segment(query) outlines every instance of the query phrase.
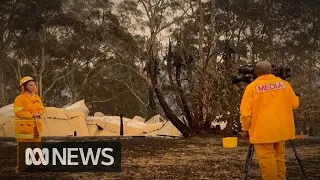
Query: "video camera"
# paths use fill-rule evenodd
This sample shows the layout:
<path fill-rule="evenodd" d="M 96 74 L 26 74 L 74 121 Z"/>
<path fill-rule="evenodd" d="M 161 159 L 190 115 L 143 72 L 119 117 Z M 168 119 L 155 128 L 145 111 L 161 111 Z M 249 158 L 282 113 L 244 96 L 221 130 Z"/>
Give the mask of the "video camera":
<path fill-rule="evenodd" d="M 238 74 L 234 75 L 232 78 L 232 84 L 236 84 L 240 82 L 248 83 L 248 84 L 255 80 L 257 77 L 254 72 L 254 66 L 250 65 L 243 65 L 238 68 Z M 287 78 L 290 78 L 292 74 L 291 73 L 291 69 L 287 67 L 281 66 L 277 67 L 274 65 L 272 65 L 272 74 L 284 80 Z"/>

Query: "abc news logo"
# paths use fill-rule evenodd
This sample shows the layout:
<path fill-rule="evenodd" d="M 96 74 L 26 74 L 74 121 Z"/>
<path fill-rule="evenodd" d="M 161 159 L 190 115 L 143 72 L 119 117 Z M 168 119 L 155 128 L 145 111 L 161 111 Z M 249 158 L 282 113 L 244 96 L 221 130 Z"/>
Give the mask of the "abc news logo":
<path fill-rule="evenodd" d="M 43 143 L 19 143 L 19 171 L 36 172 L 102 172 L 100 171 L 109 172 L 121 172 L 121 142 L 61 142 L 53 143 L 45 142 Z"/>
<path fill-rule="evenodd" d="M 52 151 L 52 165 L 57 165 L 57 159 L 58 159 L 61 165 L 79 165 L 79 163 L 77 162 L 73 162 L 72 159 L 78 159 L 78 155 L 74 153 L 78 151 L 80 152 L 81 160 L 83 165 L 88 165 L 88 161 L 89 163 L 90 159 L 93 165 L 97 165 L 100 157 L 100 154 L 111 161 L 107 162 L 101 161 L 101 164 L 105 166 L 109 166 L 113 164 L 114 162 L 114 158 L 105 152 L 111 152 L 114 150 L 111 148 L 103 148 L 101 151 L 101 148 L 97 148 L 96 152 L 93 151 L 92 148 L 88 148 L 87 152 L 85 152 L 84 148 L 63 148 L 63 154 L 61 155 L 57 148 L 53 148 Z M 25 152 L 25 159 L 26 165 L 33 165 L 31 164 L 38 165 L 48 165 L 50 161 L 49 158 L 50 157 L 48 148 L 44 148 L 41 150 L 40 148 L 30 149 L 32 148 L 27 148 Z M 37 153 L 39 157 L 37 161 L 36 156 L 36 155 Z"/>

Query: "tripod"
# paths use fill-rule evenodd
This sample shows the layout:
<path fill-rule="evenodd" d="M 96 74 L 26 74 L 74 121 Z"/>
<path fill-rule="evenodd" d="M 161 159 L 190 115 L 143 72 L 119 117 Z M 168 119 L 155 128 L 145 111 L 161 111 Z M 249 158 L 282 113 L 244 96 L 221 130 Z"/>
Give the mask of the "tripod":
<path fill-rule="evenodd" d="M 244 172 L 244 178 L 242 179 L 247 180 L 248 180 L 248 176 L 249 168 L 251 163 L 254 150 L 253 144 L 250 144 L 249 147 L 247 155 L 245 164 L 243 172 Z M 306 180 L 307 180 L 307 178 L 305 170 L 303 166 L 300 158 L 296 150 L 294 143 L 293 144 L 292 140 L 289 140 L 289 142 L 295 154 L 295 156 L 298 162 L 302 172 L 305 179 Z"/>

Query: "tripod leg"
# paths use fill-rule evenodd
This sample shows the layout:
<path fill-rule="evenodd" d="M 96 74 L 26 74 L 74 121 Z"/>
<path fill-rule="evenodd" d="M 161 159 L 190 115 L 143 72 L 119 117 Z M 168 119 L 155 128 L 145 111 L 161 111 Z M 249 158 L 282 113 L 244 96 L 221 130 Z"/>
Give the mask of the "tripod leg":
<path fill-rule="evenodd" d="M 296 150 L 294 143 L 293 144 L 292 140 L 289 140 L 289 142 L 295 154 L 295 156 L 298 162 L 302 172 L 305 179 L 306 180 L 307 180 L 307 178 L 305 170 L 302 164 L 302 162 Z"/>
<path fill-rule="evenodd" d="M 244 180 L 247 180 L 248 179 L 248 175 L 249 169 L 252 159 L 254 148 L 253 149 L 253 144 L 250 144 L 249 147 L 247 155 L 245 164 L 244 168 L 243 172 L 244 170 Z"/>

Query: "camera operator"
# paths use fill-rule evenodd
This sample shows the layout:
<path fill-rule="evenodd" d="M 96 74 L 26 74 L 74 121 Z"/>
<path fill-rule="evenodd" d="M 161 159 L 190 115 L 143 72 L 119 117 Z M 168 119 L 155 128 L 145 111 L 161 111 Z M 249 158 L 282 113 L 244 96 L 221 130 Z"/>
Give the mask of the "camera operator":
<path fill-rule="evenodd" d="M 256 64 L 255 69 L 256 79 L 246 87 L 241 103 L 240 110 L 241 115 L 240 119 L 242 126 L 242 137 L 250 139 L 250 143 L 253 144 L 259 163 L 261 173 L 264 180 L 286 179 L 286 170 L 284 154 L 285 142 L 287 140 L 295 138 L 295 131 L 293 115 L 293 109 L 296 109 L 299 105 L 299 100 L 291 86 L 288 82 L 272 74 L 272 67 L 270 63 L 265 61 L 261 61 Z"/>

